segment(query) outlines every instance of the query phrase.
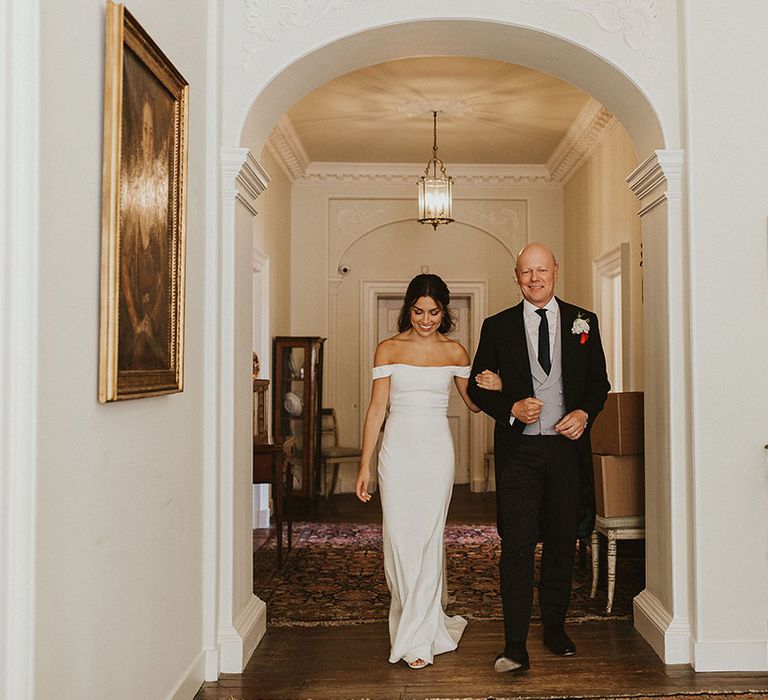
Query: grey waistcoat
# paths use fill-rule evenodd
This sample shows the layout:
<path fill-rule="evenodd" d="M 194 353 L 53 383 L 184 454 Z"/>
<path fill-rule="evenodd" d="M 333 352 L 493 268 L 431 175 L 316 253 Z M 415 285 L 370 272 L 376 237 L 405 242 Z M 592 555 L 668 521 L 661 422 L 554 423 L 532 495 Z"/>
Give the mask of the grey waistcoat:
<path fill-rule="evenodd" d="M 560 330 L 560 320 L 559 315 L 556 327 L 554 347 L 550 373 L 546 374 L 538 362 L 537 353 L 534 349 L 529 335 L 525 331 L 534 392 L 534 396 L 544 403 L 539 421 L 526 426 L 522 432 L 526 435 L 559 435 L 554 427 L 565 414 L 562 377 L 562 360 Z"/>

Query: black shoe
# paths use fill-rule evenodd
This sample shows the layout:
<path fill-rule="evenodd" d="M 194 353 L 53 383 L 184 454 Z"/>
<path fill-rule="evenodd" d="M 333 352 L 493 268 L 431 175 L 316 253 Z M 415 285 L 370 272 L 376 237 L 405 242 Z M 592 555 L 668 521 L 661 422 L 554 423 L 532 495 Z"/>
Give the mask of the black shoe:
<path fill-rule="evenodd" d="M 509 672 L 514 674 L 521 673 L 530 669 L 529 657 L 524 645 L 522 648 L 506 651 L 495 658 L 494 669 L 498 673 L 505 672 Z"/>
<path fill-rule="evenodd" d="M 545 629 L 543 637 L 543 644 L 553 653 L 560 656 L 570 656 L 575 655 L 576 651 L 575 644 L 562 628 L 557 628 L 553 629 Z"/>

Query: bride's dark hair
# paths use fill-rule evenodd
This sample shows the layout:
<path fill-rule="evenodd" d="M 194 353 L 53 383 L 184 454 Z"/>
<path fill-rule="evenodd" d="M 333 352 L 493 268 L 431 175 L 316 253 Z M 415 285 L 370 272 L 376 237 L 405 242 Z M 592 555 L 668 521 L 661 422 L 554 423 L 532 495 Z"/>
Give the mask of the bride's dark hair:
<path fill-rule="evenodd" d="M 443 334 L 451 332 L 455 327 L 455 319 L 449 308 L 450 300 L 450 293 L 446 284 L 439 276 L 432 274 L 420 274 L 413 278 L 409 283 L 398 319 L 398 331 L 402 332 L 411 328 L 410 311 L 420 297 L 431 297 L 444 314 L 438 331 Z"/>

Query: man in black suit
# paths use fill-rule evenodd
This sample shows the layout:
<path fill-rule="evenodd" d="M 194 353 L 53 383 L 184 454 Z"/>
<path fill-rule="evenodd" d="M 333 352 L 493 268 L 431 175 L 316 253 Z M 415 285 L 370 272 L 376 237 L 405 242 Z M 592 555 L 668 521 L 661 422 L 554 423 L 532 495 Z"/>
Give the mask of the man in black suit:
<path fill-rule="evenodd" d="M 519 304 L 485 320 L 474 360 L 469 388 L 470 399 L 495 420 L 495 466 L 497 505 L 497 525 L 502 547 L 499 564 L 501 596 L 504 614 L 505 647 L 494 663 L 495 670 L 517 673 L 530 668 L 526 644 L 532 604 L 535 549 L 538 541 L 543 541 L 539 591 L 544 643 L 553 653 L 567 657 L 575 653 L 575 645 L 563 628 L 569 599 L 577 530 L 590 532 L 594 523 L 594 491 L 588 427 L 602 408 L 610 388 L 596 315 L 555 298 L 554 291 L 559 268 L 551 249 L 533 242 L 520 251 L 514 272 L 524 300 Z"/>

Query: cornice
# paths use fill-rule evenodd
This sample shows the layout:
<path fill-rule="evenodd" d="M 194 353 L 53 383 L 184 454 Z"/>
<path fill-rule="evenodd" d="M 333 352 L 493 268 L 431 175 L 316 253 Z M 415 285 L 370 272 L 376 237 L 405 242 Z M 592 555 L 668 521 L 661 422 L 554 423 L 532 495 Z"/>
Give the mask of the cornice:
<path fill-rule="evenodd" d="M 241 168 L 237 177 L 237 181 L 250 196 L 255 198 L 262 194 L 268 186 L 271 180 L 268 174 L 255 158 L 249 151 Z"/>
<path fill-rule="evenodd" d="M 351 183 L 409 185 L 415 184 L 423 173 L 423 164 L 392 163 L 329 163 L 313 162 L 307 168 L 303 176 L 297 182 L 308 184 Z M 454 180 L 466 184 L 476 185 L 527 186 L 559 186 L 550 176 L 545 165 L 498 165 L 448 164 L 447 169 Z"/>
<path fill-rule="evenodd" d="M 249 149 L 243 148 L 222 148 L 220 152 L 220 162 L 223 176 L 228 176 L 234 178 L 237 174 L 245 161 L 249 153 Z"/>
<path fill-rule="evenodd" d="M 286 113 L 278 122 L 270 134 L 267 141 L 267 147 L 290 182 L 294 181 L 303 176 L 310 162 L 300 138 L 287 114 Z"/>
<path fill-rule="evenodd" d="M 546 164 L 513 165 L 501 164 L 449 164 L 449 173 L 456 179 L 466 184 L 493 186 L 562 186 L 595 151 L 619 122 L 598 102 L 591 97 L 576 118 Z M 373 184 L 412 184 L 421 174 L 424 167 L 420 164 L 396 163 L 365 163 L 311 162 L 307 153 L 288 115 L 284 115 L 272 130 L 266 144 L 268 149 L 289 181 L 313 184 L 339 182 Z"/>
<path fill-rule="evenodd" d="M 606 110 L 604 106 L 592 98 L 590 98 L 547 161 L 547 167 L 553 179 L 560 183 L 565 185 L 585 161 L 591 157 L 604 140 L 608 136 L 618 123 L 614 116 Z"/>
<path fill-rule="evenodd" d="M 222 192 L 225 197 L 236 197 L 252 209 L 254 201 L 266 190 L 271 178 L 249 150 L 244 148 L 221 149 L 220 160 L 222 179 Z"/>
<path fill-rule="evenodd" d="M 657 150 L 644 161 L 627 177 L 626 181 L 635 195 L 641 199 L 656 187 L 663 183 L 671 184 L 680 182 L 684 159 L 684 152 L 680 150 Z"/>
<path fill-rule="evenodd" d="M 448 164 L 449 175 L 465 184 L 492 186 L 520 186 L 555 187 L 564 185 L 578 169 L 595 151 L 619 122 L 598 102 L 591 97 L 545 165 L 537 164 L 508 165 L 504 164 Z M 299 182 L 303 184 L 340 183 L 391 184 L 412 184 L 422 175 L 423 165 L 418 163 L 367 163 L 311 162 L 288 116 L 284 115 L 272 131 L 267 142 L 267 147 L 290 182 Z"/>
<path fill-rule="evenodd" d="M 684 152 L 680 150 L 657 150 L 644 161 L 626 178 L 626 182 L 641 204 L 641 208 L 638 213 L 641 217 L 653 210 L 665 200 L 681 198 L 681 184 L 684 161 Z"/>

